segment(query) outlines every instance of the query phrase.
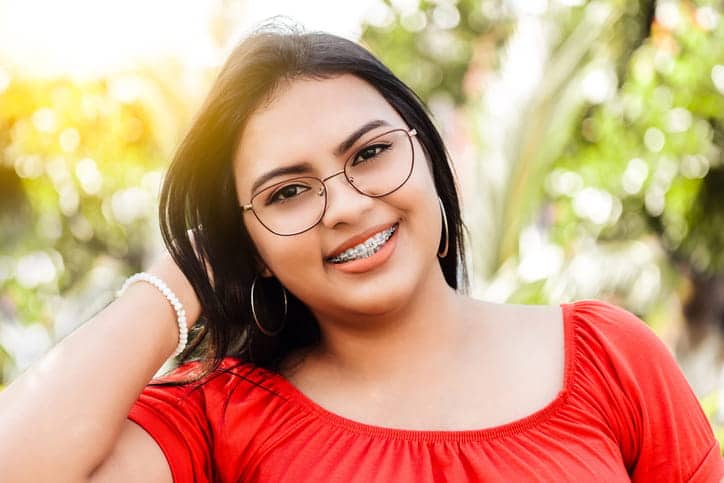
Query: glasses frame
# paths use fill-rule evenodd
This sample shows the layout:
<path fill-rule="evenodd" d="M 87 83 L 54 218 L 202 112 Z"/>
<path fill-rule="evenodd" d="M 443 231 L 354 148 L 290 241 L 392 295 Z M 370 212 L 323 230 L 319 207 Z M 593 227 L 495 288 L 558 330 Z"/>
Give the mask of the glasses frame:
<path fill-rule="evenodd" d="M 343 173 L 346 181 L 356 191 L 365 196 L 373 198 L 379 198 L 393 193 L 405 185 L 411 176 L 414 169 L 415 159 L 415 149 L 412 141 L 412 137 L 417 135 L 417 130 L 414 128 L 407 129 L 401 128 L 395 128 L 376 135 L 372 138 L 365 142 L 363 147 L 356 151 L 345 161 L 343 169 L 323 178 L 312 176 L 301 176 L 284 180 L 269 186 L 259 191 L 253 195 L 248 203 L 240 205 L 242 209 L 242 213 L 251 211 L 259 222 L 269 231 L 279 236 L 294 236 L 308 231 L 317 226 L 324 216 L 328 205 L 328 200 L 326 182 L 327 181 Z M 407 136 L 410 146 L 411 154 L 411 162 L 409 171 L 403 181 L 395 188 L 385 193 L 377 195 L 370 195 L 360 190 L 351 180 L 347 172 L 348 167 L 350 163 L 359 152 L 378 138 L 394 132 L 404 132 Z M 324 206 L 317 220 L 310 226 L 300 231 L 288 234 L 276 232 L 265 224 L 253 208 L 254 199 L 261 194 L 278 186 L 299 179 L 315 179 L 319 181 L 322 186 L 319 195 L 324 197 Z"/>

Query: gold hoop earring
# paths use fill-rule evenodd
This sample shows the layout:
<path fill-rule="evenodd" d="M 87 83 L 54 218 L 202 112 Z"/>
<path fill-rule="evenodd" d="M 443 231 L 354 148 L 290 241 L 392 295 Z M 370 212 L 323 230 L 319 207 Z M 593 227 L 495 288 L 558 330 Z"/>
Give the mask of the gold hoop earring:
<path fill-rule="evenodd" d="M 284 328 L 287 312 L 288 301 L 285 288 L 280 285 L 282 290 L 284 310 L 283 319 L 280 327 L 275 330 L 271 331 L 262 326 L 258 318 L 254 300 L 255 300 L 255 286 L 259 275 L 257 274 L 254 278 L 251 285 L 250 302 L 253 319 L 258 329 L 264 334 L 270 337 L 278 336 Z"/>
<path fill-rule="evenodd" d="M 449 237 L 448 224 L 445 209 L 442 201 L 440 197 L 438 197 L 442 217 L 443 225 L 443 231 L 444 245 L 442 250 L 438 252 L 438 258 L 444 258 L 447 256 L 449 247 Z"/>

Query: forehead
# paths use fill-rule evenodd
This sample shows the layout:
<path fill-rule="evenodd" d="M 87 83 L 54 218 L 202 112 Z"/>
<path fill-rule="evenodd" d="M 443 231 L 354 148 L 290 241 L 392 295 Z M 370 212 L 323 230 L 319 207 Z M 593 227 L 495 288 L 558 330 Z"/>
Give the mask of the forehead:
<path fill-rule="evenodd" d="M 339 143 L 351 133 L 370 120 L 381 119 L 396 127 L 406 127 L 401 118 L 382 96 L 368 83 L 352 75 L 342 75 L 331 79 L 315 80 L 295 80 L 280 88 L 270 103 L 251 115 L 241 135 L 234 158 L 234 170 L 240 194 L 249 189 L 255 177 L 272 168 L 302 162 L 317 163 L 321 155 L 329 159 Z"/>

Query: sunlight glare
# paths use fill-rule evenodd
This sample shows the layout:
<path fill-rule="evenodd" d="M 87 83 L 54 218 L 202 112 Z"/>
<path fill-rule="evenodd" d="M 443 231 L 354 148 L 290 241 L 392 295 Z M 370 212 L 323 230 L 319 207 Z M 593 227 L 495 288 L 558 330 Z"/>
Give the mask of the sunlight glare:
<path fill-rule="evenodd" d="M 172 0 L 157 0 L 151 3 L 140 0 L 128 0 L 124 2 L 98 2 L 90 0 L 69 0 L 58 2 L 44 0 L 0 1 L 0 59 L 21 68 L 24 75 L 41 77 L 69 74 L 75 77 L 84 78 L 124 69 L 137 62 L 152 62 L 162 56 L 182 53 L 186 60 L 206 55 L 211 47 L 208 30 L 210 9 L 204 2 L 176 2 Z"/>

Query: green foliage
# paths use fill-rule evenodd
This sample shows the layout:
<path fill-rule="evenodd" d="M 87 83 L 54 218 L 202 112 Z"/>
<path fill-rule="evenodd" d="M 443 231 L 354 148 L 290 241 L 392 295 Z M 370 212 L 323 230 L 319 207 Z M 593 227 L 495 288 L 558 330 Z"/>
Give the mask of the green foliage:
<path fill-rule="evenodd" d="M 422 99 L 428 101 L 436 95 L 450 97 L 460 105 L 470 93 L 465 90 L 475 89 L 473 78 L 467 86 L 463 79 L 471 71 L 470 64 L 489 63 L 495 64 L 497 59 L 476 55 L 476 50 L 482 50 L 493 55 L 503 43 L 513 26 L 512 19 L 500 1 L 484 2 L 465 0 L 453 3 L 422 0 L 418 8 L 405 10 L 395 7 L 387 0 L 388 16 L 379 26 L 367 25 L 362 40 L 386 65 L 391 66 L 396 74 L 405 80 Z"/>
<path fill-rule="evenodd" d="M 0 325 L 40 323 L 52 333 L 55 315 L 52 301 L 78 287 L 96 265 L 99 257 L 110 256 L 117 258 L 122 266 L 132 267 L 140 265 L 150 224 L 155 213 L 153 206 L 165 154 L 159 145 L 157 123 L 143 102 L 123 95 L 118 79 L 79 83 L 66 79 L 39 81 L 13 78 L 0 97 L 0 186 L 4 188 L 0 197 L 0 290 L 5 310 L 0 311 Z M 8 350 L 4 350 L 5 357 L 0 359 L 0 370 L 8 361 Z"/>
<path fill-rule="evenodd" d="M 534 3 L 489 1 L 446 3 L 447 8 L 458 8 L 460 21 L 445 28 L 430 21 L 439 2 L 419 4 L 418 11 L 401 11 L 391 6 L 393 24 L 368 28 L 362 38 L 431 105 L 443 90 L 470 119 L 473 131 L 465 141 L 477 144 L 477 170 L 465 174 L 479 177 L 465 201 L 472 215 L 475 276 L 483 283 L 479 292 L 517 303 L 550 303 L 572 298 L 606 297 L 629 308 L 651 322 L 660 333 L 671 332 L 670 326 L 699 313 L 706 324 L 724 327 L 724 320 L 711 315 L 724 313 L 724 302 L 715 294 L 724 284 L 724 83 L 724 14 L 720 1 L 666 2 L 609 0 L 589 2 L 570 8 L 551 3 L 546 11 L 522 14 L 514 9 L 535 9 Z M 535 90 L 521 106 L 519 116 L 491 117 L 489 95 L 505 96 L 504 88 L 488 94 L 492 79 L 516 82 L 516 76 L 503 77 L 510 59 L 506 54 L 519 31 L 528 27 L 523 16 L 547 28 L 545 65 Z M 443 31 L 443 37 L 468 44 L 469 49 L 430 49 L 428 42 Z M 710 397 L 703 401 L 712 420 L 723 403 Z M 683 306 L 696 308 L 676 315 L 670 308 Z M 724 435 L 720 422 L 713 421 L 719 439 Z M 531 258 L 543 269 L 529 271 Z M 425 18 L 428 22 L 409 22 L 410 18 Z M 509 102 L 517 108 L 511 87 Z M 473 25 L 465 20 L 470 14 L 476 19 Z"/>
<path fill-rule="evenodd" d="M 682 12 L 681 24 L 675 32 L 656 26 L 651 37 L 635 51 L 626 69 L 626 76 L 615 96 L 604 104 L 592 107 L 584 116 L 566 152 L 556 163 L 557 168 L 578 172 L 585 187 L 591 186 L 604 191 L 621 203 L 623 209 L 591 229 L 599 232 L 602 239 L 636 238 L 647 232 L 655 233 L 674 259 L 685 260 L 698 270 L 714 273 L 724 272 L 723 238 L 724 222 L 722 188 L 722 154 L 717 142 L 724 133 L 724 95 L 715 86 L 712 77 L 717 65 L 724 57 L 724 23 L 720 22 L 716 30 L 706 31 L 697 26 L 692 15 Z M 580 217 L 568 209 L 566 218 L 559 226 L 579 221 Z M 557 204 L 570 204 L 577 193 L 570 193 L 557 199 Z"/>

